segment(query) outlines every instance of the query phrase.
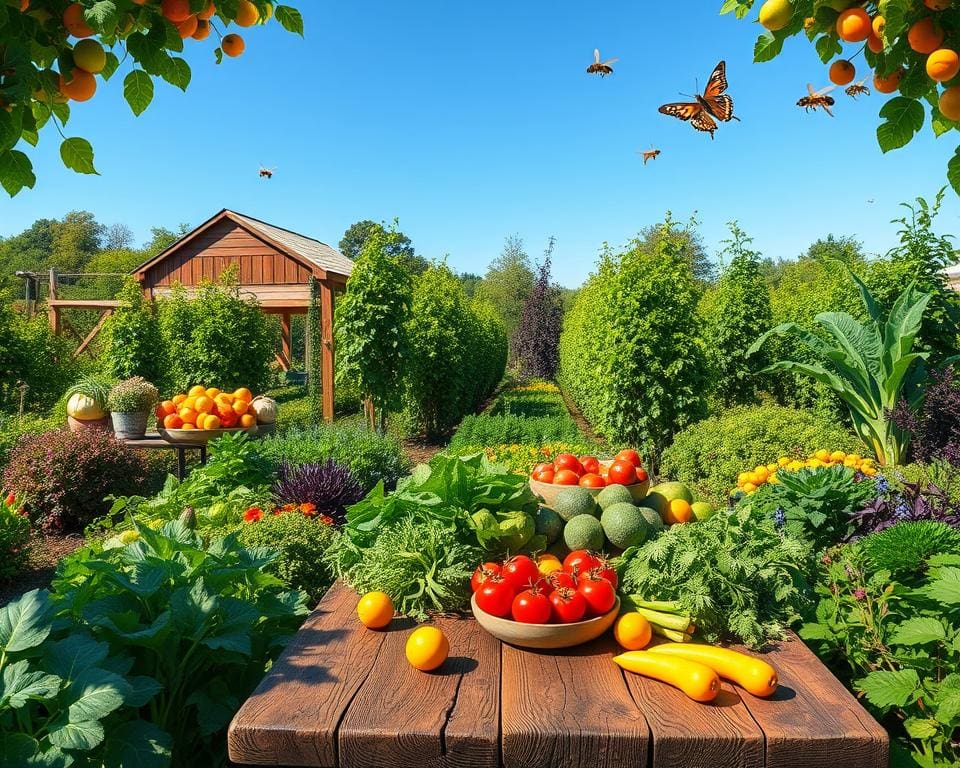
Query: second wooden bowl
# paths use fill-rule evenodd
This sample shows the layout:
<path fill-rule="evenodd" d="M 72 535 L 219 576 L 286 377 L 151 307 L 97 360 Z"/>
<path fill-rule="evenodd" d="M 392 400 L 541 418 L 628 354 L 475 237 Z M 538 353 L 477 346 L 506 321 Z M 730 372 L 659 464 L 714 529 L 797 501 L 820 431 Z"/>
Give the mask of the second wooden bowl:
<path fill-rule="evenodd" d="M 194 445 L 205 445 L 210 441 L 223 435 L 243 432 L 252 435 L 257 433 L 257 427 L 244 428 L 219 429 L 211 430 L 191 430 L 158 428 L 158 433 L 166 442 Z"/>

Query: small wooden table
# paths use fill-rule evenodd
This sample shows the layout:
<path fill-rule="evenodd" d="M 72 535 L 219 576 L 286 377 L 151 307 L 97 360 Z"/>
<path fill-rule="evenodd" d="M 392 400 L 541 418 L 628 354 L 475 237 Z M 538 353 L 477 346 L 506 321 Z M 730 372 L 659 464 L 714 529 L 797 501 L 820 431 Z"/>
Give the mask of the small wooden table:
<path fill-rule="evenodd" d="M 500 643 L 468 618 L 444 618 L 437 621 L 450 640 L 451 656 L 439 671 L 425 675 L 409 667 L 403 651 L 412 623 L 397 621 L 385 632 L 366 630 L 355 618 L 356 593 L 335 584 L 234 719 L 228 737 L 229 757 L 235 764 L 337 768 L 717 768 L 732 766 L 743 768 L 885 768 L 888 764 L 888 735 L 799 639 L 793 638 L 765 656 L 779 671 L 780 687 L 773 699 L 758 699 L 728 684 L 712 705 L 696 704 L 670 686 L 622 671 L 609 659 L 618 650 L 610 637 L 562 652 L 529 652 Z"/>
<path fill-rule="evenodd" d="M 186 450 L 199 450 L 200 464 L 205 464 L 207 459 L 207 447 L 203 444 L 172 442 L 165 440 L 156 432 L 147 432 L 142 439 L 123 439 L 122 442 L 129 447 L 148 450 L 174 450 L 177 454 L 177 477 L 182 482 L 186 475 Z"/>

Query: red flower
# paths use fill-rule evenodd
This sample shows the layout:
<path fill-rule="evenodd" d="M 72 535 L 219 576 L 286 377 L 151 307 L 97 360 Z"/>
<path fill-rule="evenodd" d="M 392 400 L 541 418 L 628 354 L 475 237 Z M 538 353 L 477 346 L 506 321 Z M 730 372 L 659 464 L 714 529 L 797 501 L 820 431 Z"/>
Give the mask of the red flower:
<path fill-rule="evenodd" d="M 244 511 L 243 518 L 246 523 L 253 523 L 261 520 L 263 516 L 263 510 L 257 507 L 252 507 Z"/>
<path fill-rule="evenodd" d="M 322 524 L 329 525 L 333 525 L 334 522 L 333 518 L 327 515 L 320 515 L 319 519 Z"/>
<path fill-rule="evenodd" d="M 12 507 L 16 501 L 16 497 L 14 493 L 10 492 L 6 498 L 5 502 L 7 506 Z"/>
<path fill-rule="evenodd" d="M 316 505 L 312 503 L 304 503 L 299 505 L 299 509 L 302 514 L 308 517 L 312 517 L 316 515 Z"/>

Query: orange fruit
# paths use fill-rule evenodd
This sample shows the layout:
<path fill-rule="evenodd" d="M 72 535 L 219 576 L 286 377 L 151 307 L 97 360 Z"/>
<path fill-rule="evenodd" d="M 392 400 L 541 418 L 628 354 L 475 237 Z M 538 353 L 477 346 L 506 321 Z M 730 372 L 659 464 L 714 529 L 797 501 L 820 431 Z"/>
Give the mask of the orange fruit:
<path fill-rule="evenodd" d="M 164 415 L 175 414 L 177 411 L 177 405 L 174 401 L 170 400 L 164 400 L 158 405 L 157 410 Z"/>
<path fill-rule="evenodd" d="M 197 397 L 206 395 L 206 388 L 200 385 L 195 385 L 188 390 L 188 395 L 193 397 Z"/>
<path fill-rule="evenodd" d="M 182 404 L 187 398 L 187 395 L 181 393 L 176 395 L 171 399 L 174 404 L 178 406 Z"/>
<path fill-rule="evenodd" d="M 846 42 L 862 42 L 866 40 L 872 31 L 872 20 L 868 13 L 862 8 L 854 7 L 841 12 L 836 23 L 837 35 Z"/>
<path fill-rule="evenodd" d="M 176 414 L 168 414 L 163 420 L 163 426 L 167 429 L 178 429 L 182 428 L 184 421 Z"/>
<path fill-rule="evenodd" d="M 930 54 L 926 62 L 926 70 L 929 77 L 937 82 L 944 82 L 953 79 L 960 71 L 960 57 L 954 50 L 945 49 L 939 49 Z"/>
<path fill-rule="evenodd" d="M 244 40 L 240 35 L 231 33 L 223 37 L 221 44 L 221 49 L 227 56 L 234 57 L 238 57 L 244 52 L 245 46 Z"/>
<path fill-rule="evenodd" d="M 247 401 L 243 400 L 235 400 L 232 405 L 232 411 L 239 416 L 245 414 L 250 409 L 250 405 Z"/>
<path fill-rule="evenodd" d="M 836 85 L 842 86 L 851 83 L 855 78 L 856 74 L 856 70 L 853 64 L 847 60 L 837 60 L 829 68 L 829 80 Z"/>
<path fill-rule="evenodd" d="M 197 27 L 193 34 L 191 35 L 192 39 L 199 40 L 204 40 L 208 38 L 210 34 L 211 28 L 209 21 L 201 19 L 198 19 L 197 23 Z"/>
<path fill-rule="evenodd" d="M 209 20 L 215 15 L 216 11 L 215 3 L 211 0 L 205 9 L 197 14 L 198 18 L 205 21 Z"/>
<path fill-rule="evenodd" d="M 83 102 L 92 98 L 96 91 L 96 78 L 91 74 L 79 68 L 75 67 L 72 71 L 71 75 L 72 79 L 68 82 L 61 74 L 59 87 L 61 93 L 73 100 L 79 102 Z"/>
<path fill-rule="evenodd" d="M 867 47 L 874 53 L 881 53 L 885 47 L 882 39 L 874 34 L 871 34 L 867 41 Z"/>
<path fill-rule="evenodd" d="M 256 419 L 254 415 L 249 413 L 247 413 L 240 416 L 239 423 L 243 428 L 248 428 L 252 427 L 256 425 Z"/>
<path fill-rule="evenodd" d="M 181 405 L 188 408 L 195 409 L 197 397 L 193 396 L 190 396 L 185 399 Z"/>
<path fill-rule="evenodd" d="M 198 26 L 198 20 L 195 15 L 191 15 L 185 20 L 176 24 L 177 29 L 179 34 L 182 39 L 192 37 L 197 30 Z"/>
<path fill-rule="evenodd" d="M 221 390 L 215 387 L 211 387 L 206 389 L 205 393 L 208 398 L 214 399 L 221 394 Z"/>
<path fill-rule="evenodd" d="M 960 121 L 960 86 L 953 86 L 945 90 L 941 95 L 939 99 L 939 108 L 941 113 L 947 118 L 953 121 Z"/>
<path fill-rule="evenodd" d="M 945 10 L 950 7 L 952 0 L 923 0 L 923 4 L 928 8 L 935 11 L 940 11 Z"/>
<path fill-rule="evenodd" d="M 214 415 L 205 415 L 203 419 L 201 428 L 207 430 L 221 429 L 221 421 L 219 417 Z"/>
<path fill-rule="evenodd" d="M 84 39 L 77 42 L 73 49 L 73 54 L 74 64 L 81 69 L 92 74 L 96 74 L 102 71 L 106 65 L 106 54 L 101 44 L 97 41 L 93 39 Z"/>
<path fill-rule="evenodd" d="M 161 9 L 162 15 L 170 21 L 176 24 L 186 21 L 191 16 L 190 4 L 190 0 L 161 0 Z"/>
<path fill-rule="evenodd" d="M 196 429 L 195 425 L 188 423 L 184 423 L 181 427 L 181 429 L 186 430 L 191 430 Z"/>
<path fill-rule="evenodd" d="M 212 412 L 215 404 L 213 400 L 207 396 L 197 397 L 194 406 L 198 413 L 208 414 Z"/>
<path fill-rule="evenodd" d="M 236 426 L 239 419 L 238 415 L 228 408 L 218 414 L 222 425 L 225 428 L 231 428 Z"/>
<path fill-rule="evenodd" d="M 899 86 L 900 80 L 902 76 L 902 70 L 899 70 L 887 76 L 882 76 L 875 73 L 874 80 L 874 89 L 881 93 L 888 94 L 896 92 Z"/>
<path fill-rule="evenodd" d="M 73 3 L 66 8 L 63 15 L 63 23 L 69 33 L 75 37 L 82 38 L 90 37 L 94 35 L 94 31 L 87 23 L 84 16 L 84 6 L 78 3 Z"/>
<path fill-rule="evenodd" d="M 664 515 L 664 522 L 668 524 L 680 524 L 690 522 L 693 518 L 693 512 L 691 504 L 683 499 L 675 499 L 670 500 Z"/>
<path fill-rule="evenodd" d="M 178 415 L 185 424 L 191 424 L 195 425 L 197 423 L 199 414 L 193 409 L 188 407 L 180 408 Z"/>
<path fill-rule="evenodd" d="M 874 35 L 882 39 L 886 23 L 885 17 L 881 15 L 878 15 L 873 18 L 872 25 L 872 30 Z"/>
<path fill-rule="evenodd" d="M 252 392 L 248 388 L 242 387 L 235 390 L 233 394 L 235 399 L 242 400 L 247 402 L 251 402 L 253 398 Z"/>
<path fill-rule="evenodd" d="M 909 28 L 907 37 L 910 48 L 918 53 L 929 54 L 939 48 L 943 41 L 945 36 L 941 27 L 934 23 L 933 19 L 929 17 L 918 20 Z"/>
<path fill-rule="evenodd" d="M 256 6 L 249 0 L 239 0 L 235 22 L 242 27 L 250 27 L 257 23 L 259 19 L 259 12 Z"/>

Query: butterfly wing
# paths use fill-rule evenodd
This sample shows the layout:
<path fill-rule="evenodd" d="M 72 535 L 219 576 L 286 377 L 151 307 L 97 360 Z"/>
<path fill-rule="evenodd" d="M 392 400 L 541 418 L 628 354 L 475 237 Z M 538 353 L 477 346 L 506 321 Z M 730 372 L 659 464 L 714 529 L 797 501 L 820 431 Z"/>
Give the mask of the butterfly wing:
<path fill-rule="evenodd" d="M 736 119 L 733 114 L 733 99 L 725 93 L 728 87 L 725 68 L 725 61 L 720 61 L 715 68 L 709 79 L 702 98 L 707 112 L 718 119 L 724 122 Z"/>
<path fill-rule="evenodd" d="M 733 100 L 728 94 L 722 94 L 711 98 L 705 98 L 704 100 L 707 106 L 707 110 L 712 115 L 718 119 L 725 122 L 735 119 L 733 113 Z"/>
<path fill-rule="evenodd" d="M 696 130 L 710 133 L 712 139 L 714 133 L 717 129 L 717 124 L 705 110 L 701 110 L 701 112 L 693 118 L 691 120 L 691 124 Z"/>
<path fill-rule="evenodd" d="M 675 117 L 684 121 L 690 121 L 702 114 L 704 110 L 700 103 L 670 103 L 661 106 L 658 111 L 663 114 Z"/>
<path fill-rule="evenodd" d="M 713 99 L 727 91 L 728 85 L 725 68 L 725 61 L 720 61 L 716 66 L 709 79 L 704 92 L 704 99 L 708 100 Z"/>

